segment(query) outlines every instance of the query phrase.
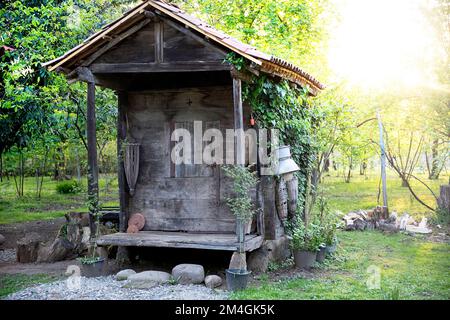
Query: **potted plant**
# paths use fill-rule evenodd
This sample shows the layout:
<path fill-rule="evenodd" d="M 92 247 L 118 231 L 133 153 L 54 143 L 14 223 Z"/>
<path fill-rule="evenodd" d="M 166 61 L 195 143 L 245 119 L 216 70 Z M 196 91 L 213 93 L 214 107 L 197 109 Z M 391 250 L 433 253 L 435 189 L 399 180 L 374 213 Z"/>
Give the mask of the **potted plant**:
<path fill-rule="evenodd" d="M 100 233 L 100 216 L 98 200 L 97 202 L 94 197 L 98 197 L 93 195 L 92 199 L 88 199 L 88 207 L 92 213 L 92 217 L 94 220 L 94 226 L 95 230 L 94 236 L 91 236 L 90 243 L 90 247 L 88 252 L 88 256 L 84 257 L 78 259 L 82 266 L 82 275 L 86 277 L 98 277 L 104 275 L 106 266 L 105 262 L 105 258 L 98 256 L 97 251 L 97 240 Z"/>
<path fill-rule="evenodd" d="M 299 219 L 294 227 L 292 231 L 291 240 L 291 247 L 293 251 L 294 261 L 297 268 L 306 269 L 311 268 L 314 264 L 316 260 L 317 253 L 319 249 L 320 243 L 320 237 L 319 226 L 313 223 L 309 223 L 305 224 L 304 220 Z"/>
<path fill-rule="evenodd" d="M 327 216 L 326 223 L 324 226 L 324 235 L 325 251 L 326 255 L 328 255 L 333 254 L 336 250 L 336 248 L 338 241 L 336 234 L 337 228 L 338 228 L 340 224 L 340 220 L 337 214 L 335 213 L 329 213 Z"/>
<path fill-rule="evenodd" d="M 331 211 L 329 207 L 326 199 L 323 195 L 323 193 L 321 193 L 318 198 L 317 209 L 318 207 L 318 214 L 316 218 L 317 222 L 320 226 L 320 229 L 322 237 L 322 243 L 320 247 L 320 251 L 318 252 L 317 259 L 320 263 L 324 260 L 327 254 L 335 253 L 337 240 L 336 235 L 336 231 L 340 220 L 337 214 Z"/>
<path fill-rule="evenodd" d="M 256 212 L 250 196 L 251 189 L 255 188 L 258 181 L 256 175 L 247 168 L 242 166 L 225 166 L 223 168 L 226 176 L 232 179 L 232 183 L 234 196 L 226 199 L 227 204 L 231 212 L 236 216 L 236 230 L 238 246 L 237 251 L 240 255 L 245 255 L 244 245 L 245 241 L 246 227 L 251 221 Z M 245 260 L 239 258 L 240 266 L 238 269 L 227 269 L 226 272 L 227 285 L 229 289 L 233 291 L 245 289 L 247 285 L 248 279 L 251 272 L 247 270 Z"/>

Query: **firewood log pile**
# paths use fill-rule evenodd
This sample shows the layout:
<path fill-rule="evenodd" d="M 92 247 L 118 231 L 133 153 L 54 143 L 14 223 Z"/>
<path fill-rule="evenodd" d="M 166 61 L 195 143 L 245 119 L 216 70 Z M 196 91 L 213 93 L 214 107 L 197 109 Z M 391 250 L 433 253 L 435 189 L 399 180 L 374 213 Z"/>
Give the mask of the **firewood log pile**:
<path fill-rule="evenodd" d="M 409 214 L 405 213 L 399 217 L 395 211 L 389 214 L 387 208 L 378 206 L 372 210 L 360 210 L 357 212 L 351 212 L 343 217 L 344 223 L 344 229 L 348 231 L 357 230 L 361 231 L 378 229 L 387 232 L 397 232 L 403 230 L 410 233 L 417 233 L 428 234 L 433 231 L 427 226 L 427 219 L 425 218 L 419 223 L 412 218 Z"/>

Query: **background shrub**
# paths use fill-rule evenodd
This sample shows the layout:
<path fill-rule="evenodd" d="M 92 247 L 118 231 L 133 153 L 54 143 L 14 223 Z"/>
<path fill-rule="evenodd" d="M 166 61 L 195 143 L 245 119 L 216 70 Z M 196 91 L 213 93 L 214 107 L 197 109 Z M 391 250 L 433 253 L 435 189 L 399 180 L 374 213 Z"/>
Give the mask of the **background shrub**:
<path fill-rule="evenodd" d="M 64 194 L 77 193 L 80 191 L 80 187 L 77 181 L 73 180 L 66 180 L 68 181 L 63 181 L 58 183 L 56 186 L 56 191 L 61 194 Z"/>

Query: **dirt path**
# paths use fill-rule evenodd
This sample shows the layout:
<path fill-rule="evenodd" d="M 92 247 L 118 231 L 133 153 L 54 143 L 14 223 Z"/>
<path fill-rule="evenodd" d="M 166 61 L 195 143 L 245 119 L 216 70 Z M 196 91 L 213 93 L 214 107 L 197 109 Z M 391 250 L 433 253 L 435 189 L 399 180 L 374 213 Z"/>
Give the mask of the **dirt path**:
<path fill-rule="evenodd" d="M 75 260 L 68 260 L 52 263 L 27 263 L 27 264 L 11 262 L 4 263 L 0 263 L 0 275 L 11 274 L 21 274 L 28 275 L 45 274 L 55 276 L 63 276 L 65 273 L 69 265 L 79 265 L 79 262 Z"/>
<path fill-rule="evenodd" d="M 65 218 L 56 218 L 58 219 L 36 221 L 19 223 L 8 224 L 4 224 L 0 225 L 0 232 L 6 239 L 6 241 L 1 248 L 6 249 L 15 248 L 17 240 L 23 237 L 27 234 L 33 232 L 38 233 L 41 237 L 41 242 L 46 242 L 54 239 L 62 225 L 65 223 Z"/>

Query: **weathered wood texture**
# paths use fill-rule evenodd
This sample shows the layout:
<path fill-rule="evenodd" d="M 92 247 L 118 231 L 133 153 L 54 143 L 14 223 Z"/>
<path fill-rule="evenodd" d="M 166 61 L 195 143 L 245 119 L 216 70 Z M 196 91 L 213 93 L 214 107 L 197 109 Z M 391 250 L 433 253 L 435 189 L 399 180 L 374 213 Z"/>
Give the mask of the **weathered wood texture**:
<path fill-rule="evenodd" d="M 237 134 L 235 142 L 235 148 L 236 152 L 235 157 L 236 164 L 243 165 L 245 161 L 245 144 L 243 132 L 244 127 L 243 124 L 243 114 L 242 95 L 242 91 L 241 80 L 233 77 L 233 94 L 234 116 L 234 128 Z"/>
<path fill-rule="evenodd" d="M 127 92 L 120 91 L 117 93 L 118 97 L 118 108 L 117 131 L 117 145 L 118 167 L 118 175 L 119 197 L 120 203 L 119 226 L 119 231 L 123 232 L 127 230 L 128 213 L 129 189 L 126 181 L 124 167 L 124 161 L 121 150 L 122 150 L 122 144 L 126 137 L 126 120 L 125 115 L 128 108 L 128 96 Z"/>
<path fill-rule="evenodd" d="M 220 53 L 206 45 L 197 39 L 193 38 L 186 33 L 182 33 L 166 23 L 164 23 L 164 61 L 215 61 L 222 62 L 226 55 Z"/>
<path fill-rule="evenodd" d="M 95 82 L 87 82 L 87 127 L 86 134 L 87 132 L 88 162 L 88 195 L 89 199 L 91 208 L 95 208 L 98 207 L 98 176 L 97 151 L 96 128 L 95 96 Z M 90 212 L 90 222 L 91 234 L 94 234 L 95 230 L 93 212 Z"/>
<path fill-rule="evenodd" d="M 124 246 L 151 247 L 191 248 L 196 249 L 221 250 L 228 251 L 235 251 L 238 244 L 234 234 L 202 234 L 175 232 L 145 231 L 134 234 L 119 233 L 101 236 L 97 241 L 98 245 L 105 246 L 105 245 Z M 245 241 L 244 250 L 248 252 L 254 251 L 260 247 L 264 240 L 262 236 L 254 235 L 247 235 Z"/>
<path fill-rule="evenodd" d="M 265 239 L 268 240 L 272 240 L 276 239 L 277 235 L 278 218 L 275 203 L 275 193 L 276 191 L 274 178 L 270 176 L 261 176 L 261 187 L 263 196 L 263 207 L 265 227 L 264 231 Z"/>
<path fill-rule="evenodd" d="M 203 130 L 211 127 L 221 130 L 225 137 L 225 130 L 234 127 L 234 121 L 232 109 L 233 99 L 231 87 L 213 87 L 205 89 L 195 89 L 156 91 L 129 93 L 127 115 L 129 131 L 127 139 L 141 144 L 140 170 L 135 194 L 130 200 L 129 213 L 142 212 L 146 219 L 145 230 L 231 233 L 235 232 L 235 219 L 226 205 L 225 198 L 231 195 L 230 182 L 216 166 L 194 165 L 177 173 L 177 166 L 171 166 L 171 128 L 175 128 L 174 123 L 183 123 L 184 128 L 188 122 L 192 125 L 194 121 L 202 121 Z M 252 193 L 256 202 L 256 192 Z M 246 108 L 246 115 L 250 110 Z"/>
<path fill-rule="evenodd" d="M 96 63 L 146 63 L 155 62 L 155 40 L 154 23 L 149 23 L 144 27 L 116 45 L 99 57 L 96 61 Z"/>
<path fill-rule="evenodd" d="M 206 71 L 217 70 L 230 70 L 230 65 L 222 63 L 227 53 L 218 50 L 204 40 L 189 32 L 181 32 L 182 28 L 174 28 L 175 25 L 159 21 L 149 23 L 148 20 L 143 20 L 132 32 L 124 33 L 125 39 L 120 36 L 86 59 L 86 63 L 90 64 L 95 61 L 90 67 L 94 73 L 111 73 L 174 72 Z"/>

